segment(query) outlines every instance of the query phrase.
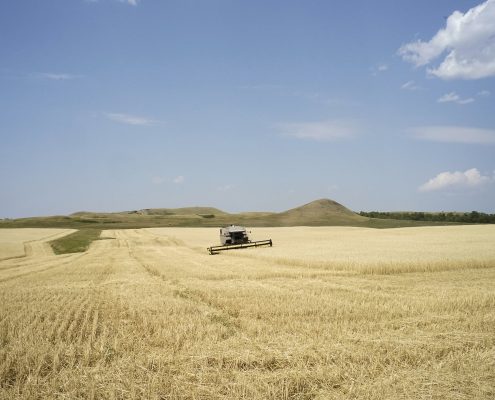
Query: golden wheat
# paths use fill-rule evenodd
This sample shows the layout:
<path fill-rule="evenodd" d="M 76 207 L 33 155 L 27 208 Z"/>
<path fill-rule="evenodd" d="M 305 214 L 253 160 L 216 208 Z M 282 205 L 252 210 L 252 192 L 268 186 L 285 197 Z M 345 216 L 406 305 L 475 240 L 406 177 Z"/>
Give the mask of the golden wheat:
<path fill-rule="evenodd" d="M 343 227 L 301 227 L 279 228 L 255 228 L 253 240 L 271 237 L 276 245 L 272 248 L 261 248 L 253 252 L 238 251 L 229 253 L 228 256 L 246 257 L 286 266 L 302 266 L 306 268 L 328 269 L 359 273 L 378 273 L 382 274 L 404 272 L 445 270 L 461 268 L 495 267 L 495 227 L 488 225 L 471 226 L 427 227 L 389 229 L 379 230 L 367 228 Z M 156 235 L 166 235 L 202 249 L 218 241 L 218 230 L 209 228 L 153 228 L 146 230 Z"/>
<path fill-rule="evenodd" d="M 28 255 L 38 252 L 41 252 L 45 254 L 52 254 L 49 246 L 46 242 L 69 234 L 76 231 L 71 229 L 58 229 L 22 228 L 17 229 L 0 229 L 0 261 L 6 259 L 22 257 Z M 33 250 L 32 246 L 37 247 Z"/>
<path fill-rule="evenodd" d="M 383 231 L 348 228 L 257 228 L 255 240 L 272 236 L 274 248 L 241 250 L 209 257 L 205 248 L 218 240 L 217 229 L 161 229 L 104 231 L 103 236 L 114 239 L 95 242 L 85 254 L 58 256 L 40 253 L 22 258 L 0 261 L 0 398 L 36 399 L 40 398 L 191 399 L 492 399 L 495 395 L 495 333 L 495 226 L 398 229 Z"/>

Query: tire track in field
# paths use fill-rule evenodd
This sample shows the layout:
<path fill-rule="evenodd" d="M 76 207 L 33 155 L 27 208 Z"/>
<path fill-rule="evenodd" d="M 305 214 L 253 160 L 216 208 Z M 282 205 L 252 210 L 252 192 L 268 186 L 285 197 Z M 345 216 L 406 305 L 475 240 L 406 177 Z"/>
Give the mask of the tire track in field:
<path fill-rule="evenodd" d="M 72 253 L 72 254 L 57 255 L 49 256 L 41 258 L 30 258 L 22 257 L 22 259 L 18 259 L 14 261 L 9 259 L 10 263 L 0 262 L 0 274 L 4 271 L 11 270 L 17 268 L 24 268 L 39 265 L 40 261 L 47 262 L 51 260 L 58 261 L 72 257 L 76 254 Z M 2 264 L 7 264 L 3 267 Z"/>
<path fill-rule="evenodd" d="M 120 231 L 116 234 L 117 238 L 128 251 L 130 258 L 144 269 L 148 275 L 154 279 L 158 279 L 172 289 L 174 297 L 179 298 L 184 301 L 206 308 L 209 312 L 209 316 L 210 322 L 221 325 L 226 328 L 229 336 L 238 333 L 245 334 L 244 330 L 239 319 L 238 312 L 227 309 L 222 305 L 209 298 L 202 292 L 188 287 L 186 285 L 177 283 L 165 277 L 153 266 L 154 260 L 148 260 L 142 253 L 147 254 L 140 248 L 147 246 L 151 243 L 157 243 L 154 237 L 144 241 L 140 231 L 135 230 L 128 232 Z M 176 246 L 181 246 L 176 241 L 162 240 L 159 243 L 165 243 L 166 252 L 171 252 L 177 255 L 186 256 L 182 251 L 176 252 Z M 173 257 L 174 263 L 179 262 L 181 265 L 185 260 L 176 261 L 177 257 Z"/>
<path fill-rule="evenodd" d="M 5 277 L 0 277 L 0 284 L 11 280 L 23 277 L 41 273 L 52 269 L 62 267 L 70 264 L 77 260 L 78 260 L 84 257 L 88 257 L 86 253 L 82 253 L 77 255 L 73 255 L 69 259 L 65 259 L 57 263 L 58 257 L 52 261 L 55 263 L 48 266 L 42 265 L 37 269 L 32 269 L 28 271 L 22 272 Z M 1 269 L 0 272 L 4 272 Z"/>
<path fill-rule="evenodd" d="M 154 280 L 159 279 L 159 281 L 167 287 L 174 297 L 205 309 L 210 317 L 210 322 L 218 323 L 228 329 L 231 335 L 238 331 L 240 327 L 239 321 L 233 320 L 231 315 L 229 314 L 217 304 L 214 304 L 206 298 L 195 291 L 177 283 L 175 283 L 165 277 L 153 266 L 154 262 L 146 257 L 146 253 L 143 249 L 151 244 L 156 243 L 155 238 L 144 239 L 145 235 L 141 235 L 139 231 L 115 231 L 115 236 L 120 243 L 120 247 L 126 247 L 130 258 Z M 172 251 L 173 247 L 179 245 L 175 242 L 161 239 L 160 243 L 166 245 L 167 252 Z M 173 257 L 175 262 L 176 257 Z"/>
<path fill-rule="evenodd" d="M 0 258 L 0 264 L 4 262 L 5 261 L 9 261 L 17 259 L 25 258 L 27 256 L 24 254 L 21 255 L 5 257 Z"/>

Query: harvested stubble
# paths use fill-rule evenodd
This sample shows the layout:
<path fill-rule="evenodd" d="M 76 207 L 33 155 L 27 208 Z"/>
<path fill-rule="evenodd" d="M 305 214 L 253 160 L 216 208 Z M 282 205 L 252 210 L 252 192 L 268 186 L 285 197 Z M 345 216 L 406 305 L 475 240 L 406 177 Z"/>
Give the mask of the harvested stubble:
<path fill-rule="evenodd" d="M 42 229 L 38 228 L 21 228 L 19 229 L 0 229 L 0 261 L 3 260 L 23 257 L 42 248 L 48 249 L 46 255 L 50 253 L 48 241 L 67 235 L 76 231 L 71 229 L 60 229 L 46 228 Z M 31 246 L 37 246 L 37 249 L 33 250 Z"/>
<path fill-rule="evenodd" d="M 271 249 L 249 249 L 209 257 L 204 248 L 217 240 L 217 229 L 180 229 L 105 231 L 104 236 L 116 239 L 95 242 L 84 255 L 39 256 L 36 266 L 29 260 L 15 260 L 18 273 L 2 281 L 3 274 L 13 269 L 1 269 L 14 260 L 0 262 L 0 397 L 17 398 L 283 399 L 401 398 L 428 399 L 490 399 L 495 395 L 495 272 L 494 263 L 495 228 L 453 227 L 460 231 L 429 230 L 398 230 L 397 235 L 376 240 L 384 247 L 379 259 L 372 259 L 372 250 L 362 250 L 379 231 L 352 231 L 360 245 L 354 253 L 345 254 L 352 238 L 347 228 L 283 228 L 255 230 L 260 239 L 271 236 L 276 245 Z M 411 240 L 413 250 L 403 265 L 413 265 L 414 260 L 430 262 L 426 255 L 436 255 L 420 236 L 436 241 L 440 254 L 451 256 L 433 272 L 411 272 L 411 268 L 396 268 L 393 274 L 380 274 L 375 266 L 387 261 L 392 266 L 400 262 L 400 244 Z M 457 250 L 463 241 L 466 257 L 463 263 Z M 340 264 L 333 269 L 332 253 Z M 368 258 L 372 267 L 362 268 Z M 301 243 L 291 242 L 297 236 Z"/>

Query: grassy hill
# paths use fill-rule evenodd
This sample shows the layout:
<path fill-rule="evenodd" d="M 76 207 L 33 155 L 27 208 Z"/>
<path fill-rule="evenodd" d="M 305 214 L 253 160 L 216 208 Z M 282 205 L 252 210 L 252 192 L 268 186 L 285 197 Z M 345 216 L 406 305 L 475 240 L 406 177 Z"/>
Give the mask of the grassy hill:
<path fill-rule="evenodd" d="M 195 215 L 199 216 L 216 215 L 226 215 L 227 213 L 216 208 L 210 207 L 186 207 L 184 208 L 178 208 L 174 209 L 166 208 L 159 208 L 145 209 L 137 211 L 133 211 L 129 212 L 143 215 Z"/>
<path fill-rule="evenodd" d="M 330 199 L 321 199 L 280 213 L 270 212 L 247 212 L 235 214 L 231 214 L 212 207 L 156 208 L 108 213 L 100 213 L 83 211 L 74 213 L 68 216 L 57 216 L 24 218 L 0 221 L 0 228 L 21 227 L 58 227 L 82 229 L 86 228 L 97 229 L 117 229 L 172 226 L 179 227 L 215 227 L 236 224 L 253 227 L 270 226 L 354 226 L 380 228 L 388 228 L 410 226 L 439 225 L 441 224 L 425 221 L 412 221 L 370 218 L 358 215 L 344 206 Z"/>
<path fill-rule="evenodd" d="M 276 218 L 281 224 L 287 226 L 300 225 L 302 221 L 304 225 L 319 225 L 323 224 L 334 225 L 342 225 L 367 223 L 368 218 L 362 217 L 348 209 L 342 205 L 332 200 L 326 199 L 320 199 L 296 208 L 277 214 Z"/>

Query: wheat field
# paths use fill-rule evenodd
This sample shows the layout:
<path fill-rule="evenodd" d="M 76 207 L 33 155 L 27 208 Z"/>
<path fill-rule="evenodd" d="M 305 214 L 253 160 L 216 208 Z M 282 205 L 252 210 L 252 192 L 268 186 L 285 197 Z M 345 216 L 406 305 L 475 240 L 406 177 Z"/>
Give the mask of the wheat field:
<path fill-rule="evenodd" d="M 35 228 L 23 228 L 21 229 L 0 229 L 0 261 L 8 259 L 24 257 L 27 255 L 34 253 L 41 253 L 47 255 L 52 254 L 49 244 L 47 242 L 64 236 L 75 231 L 71 229 L 59 229 L 47 228 L 43 229 Z"/>
<path fill-rule="evenodd" d="M 253 239 L 273 238 L 274 247 L 241 250 L 210 256 L 205 248 L 218 242 L 217 228 L 167 228 L 105 231 L 86 253 L 55 256 L 46 248 L 46 238 L 56 232 L 23 238 L 20 230 L 0 231 L 0 242 L 30 242 L 32 250 L 13 258 L 0 252 L 0 399 L 439 399 L 494 399 L 495 391 L 495 226 L 453 226 L 379 230 L 337 227 L 313 228 L 253 228 Z"/>

